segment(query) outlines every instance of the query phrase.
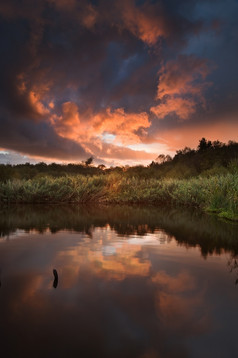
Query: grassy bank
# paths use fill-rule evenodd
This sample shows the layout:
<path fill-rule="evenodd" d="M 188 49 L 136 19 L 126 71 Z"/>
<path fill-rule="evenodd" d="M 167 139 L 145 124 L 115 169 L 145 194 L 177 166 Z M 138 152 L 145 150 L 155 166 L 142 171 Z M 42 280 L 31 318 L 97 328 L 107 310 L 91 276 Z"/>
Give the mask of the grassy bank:
<path fill-rule="evenodd" d="M 122 175 L 113 174 L 88 177 L 82 176 L 69 176 L 57 178 L 43 177 L 30 180 L 10 180 L 5 183 L 0 183 L 0 203 L 75 203 L 98 202 L 131 203 L 164 203 L 175 204 L 198 207 L 204 210 L 212 211 L 223 217 L 234 220 L 238 218 L 238 174 L 228 174 L 223 176 L 217 175 L 207 178 L 198 177 L 186 180 L 170 179 L 161 180 L 152 178 L 148 179 L 134 178 L 129 178 Z"/>

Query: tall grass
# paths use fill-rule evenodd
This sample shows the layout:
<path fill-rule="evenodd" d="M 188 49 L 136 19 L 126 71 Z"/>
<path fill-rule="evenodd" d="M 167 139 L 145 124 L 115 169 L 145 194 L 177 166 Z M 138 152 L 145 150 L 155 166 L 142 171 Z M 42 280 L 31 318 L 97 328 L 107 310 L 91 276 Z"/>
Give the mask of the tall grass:
<path fill-rule="evenodd" d="M 81 175 L 77 176 L 69 176 L 57 178 L 45 177 L 29 180 L 10 180 L 5 183 L 0 183 L 0 203 L 75 203 L 98 202 L 131 203 L 166 203 L 197 207 L 216 212 L 220 215 L 230 219 L 234 219 L 238 218 L 238 173 L 222 175 L 216 175 L 208 178 L 200 177 L 185 180 L 171 179 L 166 179 L 162 180 L 150 178 L 151 179 L 143 179 L 136 177 L 129 178 L 115 173 L 107 176 L 103 175 L 87 177 Z"/>

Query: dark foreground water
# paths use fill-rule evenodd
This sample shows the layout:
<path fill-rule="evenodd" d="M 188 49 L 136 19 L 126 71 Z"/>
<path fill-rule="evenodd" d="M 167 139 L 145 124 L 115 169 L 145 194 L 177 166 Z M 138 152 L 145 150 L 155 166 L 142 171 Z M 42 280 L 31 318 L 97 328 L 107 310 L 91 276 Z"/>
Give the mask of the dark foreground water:
<path fill-rule="evenodd" d="M 238 224 L 220 221 L 214 217 L 194 212 L 151 207 L 66 207 L 23 206 L 0 210 L 0 352 L 3 358 L 74 357 L 106 357 L 170 358 L 174 357 L 221 358 L 238 357 L 238 261 Z"/>

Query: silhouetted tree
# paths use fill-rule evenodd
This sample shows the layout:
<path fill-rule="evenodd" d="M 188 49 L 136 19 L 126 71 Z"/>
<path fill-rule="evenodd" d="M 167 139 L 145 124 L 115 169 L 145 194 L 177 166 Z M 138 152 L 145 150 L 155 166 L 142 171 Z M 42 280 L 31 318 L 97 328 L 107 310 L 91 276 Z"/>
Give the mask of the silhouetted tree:
<path fill-rule="evenodd" d="M 210 140 L 208 141 L 203 137 L 199 142 L 198 149 L 199 151 L 203 151 L 211 147 L 212 145 L 211 141 Z"/>
<path fill-rule="evenodd" d="M 92 155 L 91 157 L 90 157 L 85 161 L 85 165 L 88 166 L 92 164 L 94 158 L 93 157 Z"/>

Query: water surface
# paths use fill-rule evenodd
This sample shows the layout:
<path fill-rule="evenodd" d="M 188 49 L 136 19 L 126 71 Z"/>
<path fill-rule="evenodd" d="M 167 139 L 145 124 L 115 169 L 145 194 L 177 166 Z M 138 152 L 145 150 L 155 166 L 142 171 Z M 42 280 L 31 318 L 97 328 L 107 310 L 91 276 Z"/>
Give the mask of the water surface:
<path fill-rule="evenodd" d="M 4 357 L 134 357 L 143 358 L 166 357 L 195 357 L 226 358 L 238 356 L 237 326 L 238 318 L 238 249 L 237 224 L 225 222 L 198 212 L 153 207 L 121 206 L 82 207 L 76 206 L 19 206 L 0 210 L 0 307 L 1 351 Z"/>

